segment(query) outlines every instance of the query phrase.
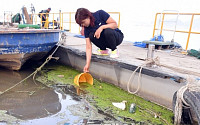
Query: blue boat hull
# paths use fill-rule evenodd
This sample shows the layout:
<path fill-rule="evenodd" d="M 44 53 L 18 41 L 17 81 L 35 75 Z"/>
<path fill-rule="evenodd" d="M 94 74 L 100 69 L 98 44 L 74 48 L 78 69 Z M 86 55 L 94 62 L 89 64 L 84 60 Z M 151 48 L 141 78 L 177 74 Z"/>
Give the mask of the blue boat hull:
<path fill-rule="evenodd" d="M 54 30 L 32 29 L 30 30 L 16 30 L 0 31 L 0 66 L 1 66 L 14 70 L 19 70 L 24 63 L 28 60 L 30 59 L 34 60 L 38 60 L 45 56 L 45 54 L 49 52 L 55 45 L 59 40 L 59 30 Z"/>

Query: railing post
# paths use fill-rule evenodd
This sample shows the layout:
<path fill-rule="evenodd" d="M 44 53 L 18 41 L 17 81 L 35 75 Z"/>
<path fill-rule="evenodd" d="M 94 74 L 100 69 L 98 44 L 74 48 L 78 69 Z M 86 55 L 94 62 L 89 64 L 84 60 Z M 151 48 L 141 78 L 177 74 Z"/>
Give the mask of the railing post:
<path fill-rule="evenodd" d="M 164 21 L 164 19 L 165 13 L 163 13 L 162 22 L 160 32 L 159 36 L 160 34 L 161 36 L 163 27 Z"/>
<path fill-rule="evenodd" d="M 186 51 L 187 51 L 190 37 L 192 27 L 194 16 L 194 14 L 192 14 L 191 23 L 190 21 L 190 26 L 189 30 L 188 35 L 186 46 Z"/>
<path fill-rule="evenodd" d="M 153 35 L 152 39 L 154 37 L 155 33 L 156 24 L 157 20 L 158 13 L 156 13 L 154 24 Z"/>
<path fill-rule="evenodd" d="M 38 19 L 37 14 L 34 19 L 35 23 L 36 25 L 37 23 L 37 17 Z"/>
<path fill-rule="evenodd" d="M 118 25 L 118 29 L 120 26 L 120 12 L 117 14 L 119 14 Z"/>
<path fill-rule="evenodd" d="M 53 14 L 53 30 L 54 28 L 54 12 Z"/>
<path fill-rule="evenodd" d="M 42 14 L 43 16 L 42 12 L 40 15 L 41 19 L 40 22 L 41 20 L 41 27 L 43 22 L 42 19 Z"/>
<path fill-rule="evenodd" d="M 63 29 L 63 12 L 62 14 L 62 31 Z"/>
<path fill-rule="evenodd" d="M 33 14 L 31 14 L 31 19 L 30 20 L 33 24 L 33 19 L 32 18 Z"/>
<path fill-rule="evenodd" d="M 61 28 L 61 10 L 59 10 L 59 14 L 60 26 L 60 30 Z"/>

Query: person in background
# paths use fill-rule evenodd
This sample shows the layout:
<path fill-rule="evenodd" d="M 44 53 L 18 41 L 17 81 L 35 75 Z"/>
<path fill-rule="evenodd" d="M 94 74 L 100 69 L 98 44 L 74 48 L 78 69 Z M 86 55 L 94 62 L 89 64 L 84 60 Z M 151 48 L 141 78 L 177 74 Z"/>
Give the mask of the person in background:
<path fill-rule="evenodd" d="M 51 8 L 46 9 L 48 10 L 41 10 L 41 12 L 40 13 L 47 13 L 45 14 L 40 14 L 39 16 L 39 17 L 42 16 L 42 27 L 44 27 L 47 19 L 49 15 L 48 13 L 51 11 Z"/>
<path fill-rule="evenodd" d="M 88 10 L 89 9 L 83 8 L 78 8 L 76 12 L 75 17 L 76 23 L 80 25 L 84 31 L 84 35 L 86 40 L 86 64 L 83 70 L 85 72 L 89 72 L 90 62 L 91 62 L 92 48 L 92 43 L 96 45 L 99 49 L 97 50 L 97 54 L 100 55 L 109 55 L 109 51 L 107 48 L 111 49 L 110 57 L 112 58 L 116 58 L 119 57 L 117 49 L 117 46 L 121 44 L 123 40 L 124 36 L 122 32 L 118 29 L 116 21 L 106 12 L 103 10 L 99 10 L 93 13 Z"/>

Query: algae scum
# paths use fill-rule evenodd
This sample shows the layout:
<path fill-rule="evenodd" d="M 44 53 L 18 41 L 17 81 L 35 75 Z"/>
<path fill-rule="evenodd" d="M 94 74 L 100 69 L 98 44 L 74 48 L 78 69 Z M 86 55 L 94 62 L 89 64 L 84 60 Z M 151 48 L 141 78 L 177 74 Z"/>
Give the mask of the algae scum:
<path fill-rule="evenodd" d="M 47 66 L 43 68 L 43 69 L 37 77 L 37 80 L 50 87 L 61 87 L 68 88 L 74 88 L 76 93 L 73 93 L 80 96 L 78 97 L 84 98 L 89 104 L 94 109 L 103 114 L 108 116 L 108 118 L 113 119 L 122 123 L 156 124 L 173 124 L 172 118 L 173 116 L 173 112 L 165 108 L 148 101 L 141 98 L 137 96 L 131 94 L 113 85 L 108 83 L 102 82 L 96 79 L 94 79 L 94 85 L 92 86 L 88 84 L 84 83 L 79 87 L 75 85 L 73 81 L 75 76 L 80 73 L 80 72 L 73 69 L 69 67 L 61 65 L 50 65 L 52 66 Z M 112 102 L 121 102 L 125 100 L 127 102 L 126 105 L 126 109 L 122 110 L 114 106 L 113 106 Z M 129 110 L 131 103 L 137 104 L 136 105 L 136 109 L 134 113 L 130 113 Z M 87 111 L 87 108 L 80 111 L 82 112 Z M 106 123 L 105 121 L 100 122 L 102 123 Z M 72 107 L 76 108 L 76 106 Z"/>

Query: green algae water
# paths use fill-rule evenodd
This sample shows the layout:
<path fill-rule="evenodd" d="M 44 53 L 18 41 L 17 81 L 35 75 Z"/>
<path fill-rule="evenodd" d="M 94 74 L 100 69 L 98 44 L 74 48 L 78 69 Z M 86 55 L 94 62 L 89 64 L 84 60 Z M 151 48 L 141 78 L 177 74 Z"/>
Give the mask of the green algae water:
<path fill-rule="evenodd" d="M 73 86 L 76 90 L 76 94 L 80 96 L 86 100 L 96 109 L 104 114 L 106 114 L 111 117 L 118 121 L 123 123 L 148 124 L 173 124 L 173 119 L 172 121 L 173 113 L 173 112 L 163 107 L 146 100 L 143 99 L 137 96 L 131 94 L 111 84 L 95 79 L 94 80 L 94 85 L 92 86 L 86 83 L 82 84 L 80 87 L 76 86 L 73 82 L 75 76 L 80 73 L 80 72 L 73 69 L 69 67 L 61 65 L 53 65 L 49 66 L 45 66 L 41 72 L 40 76 L 37 77 L 37 80 L 48 86 L 65 86 L 63 85 Z M 127 101 L 125 110 L 122 110 L 112 105 L 112 102 L 120 102 L 125 101 L 123 100 Z M 131 113 L 129 112 L 129 108 L 132 103 L 136 104 L 136 108 L 135 113 Z"/>
<path fill-rule="evenodd" d="M 80 73 L 80 72 L 69 67 L 61 65 L 50 64 L 50 65 L 43 67 L 42 71 L 38 73 L 35 80 L 31 78 L 9 91 L 1 95 L 0 96 L 0 125 L 14 124 L 27 125 L 43 124 L 70 125 L 105 124 L 167 124 L 172 124 L 173 113 L 165 108 L 145 100 L 137 96 L 131 94 L 111 84 L 100 81 L 101 80 L 94 79 L 94 85 L 92 86 L 86 83 L 82 83 L 80 87 L 76 86 L 73 82 L 75 76 Z M 34 69 L 30 69 L 24 70 L 18 72 L 1 69 L 0 72 L 0 90 L 1 92 L 10 87 L 14 85 L 21 80 L 26 77 L 34 71 Z M 122 110 L 112 105 L 112 102 L 121 102 L 123 101 L 127 101 L 125 110 Z M 136 106 L 135 113 L 130 113 L 129 110 L 130 106 L 133 102 Z"/>
<path fill-rule="evenodd" d="M 47 77 L 52 80 L 47 80 L 43 83 L 49 83 L 50 88 L 46 85 L 31 78 L 28 79 L 24 82 L 15 87 L 9 91 L 4 93 L 0 97 L 0 125 L 76 125 L 83 125 L 89 123 L 95 124 L 108 123 L 117 123 L 115 124 L 121 123 L 110 117 L 106 115 L 98 113 L 98 110 L 91 105 L 86 99 L 81 96 L 77 95 L 77 90 L 74 86 L 67 84 L 63 85 L 63 82 L 70 83 L 73 78 L 71 73 L 70 75 L 68 68 L 62 67 L 64 72 L 65 69 L 69 73 L 66 79 L 61 77 L 63 76 Z M 19 71 L 12 71 L 4 69 L 0 69 L 0 93 L 11 87 L 32 73 L 35 69 L 27 69 Z M 55 69 L 48 69 L 48 70 L 44 67 L 43 71 L 37 74 L 38 79 L 43 77 L 48 76 L 47 73 L 52 73 Z M 62 81 L 56 80 L 56 78 L 59 77 Z M 41 75 L 45 72 L 46 74 Z M 56 68 L 55 66 L 51 68 Z M 64 80 L 69 80 L 65 81 Z"/>

